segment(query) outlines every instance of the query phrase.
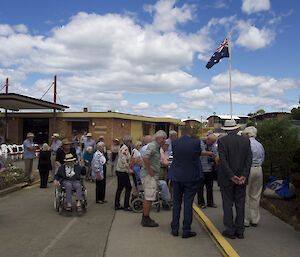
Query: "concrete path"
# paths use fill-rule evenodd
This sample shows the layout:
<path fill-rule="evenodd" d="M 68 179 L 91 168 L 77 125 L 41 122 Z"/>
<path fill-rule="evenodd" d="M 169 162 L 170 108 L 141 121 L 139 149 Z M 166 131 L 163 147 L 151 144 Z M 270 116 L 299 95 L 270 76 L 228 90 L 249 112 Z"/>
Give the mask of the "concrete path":
<path fill-rule="evenodd" d="M 250 227 L 245 229 L 245 240 L 236 239 L 232 240 L 228 239 L 227 240 L 238 253 L 242 257 L 265 257 L 269 256 L 276 257 L 296 257 L 300 256 L 300 233 L 294 230 L 294 228 L 285 223 L 262 208 L 261 209 L 261 220 L 258 227 Z M 215 203 L 219 206 L 216 209 L 212 208 L 201 209 L 205 214 L 213 223 L 220 232 L 224 231 L 223 222 L 223 214 L 221 198 L 221 194 L 217 185 L 214 185 L 214 193 Z"/>
<path fill-rule="evenodd" d="M 170 232 L 171 211 L 162 210 L 157 214 L 154 208 L 150 216 L 161 226 L 154 228 L 145 228 L 141 226 L 141 214 L 131 213 L 121 211 L 117 211 L 108 240 L 108 242 L 105 257 L 156 257 L 160 256 L 167 257 L 216 257 L 221 256 L 220 252 L 211 240 L 207 233 L 202 228 L 195 218 L 192 225 L 192 230 L 198 233 L 197 237 L 182 240 L 181 235 L 178 237 L 173 237 Z"/>

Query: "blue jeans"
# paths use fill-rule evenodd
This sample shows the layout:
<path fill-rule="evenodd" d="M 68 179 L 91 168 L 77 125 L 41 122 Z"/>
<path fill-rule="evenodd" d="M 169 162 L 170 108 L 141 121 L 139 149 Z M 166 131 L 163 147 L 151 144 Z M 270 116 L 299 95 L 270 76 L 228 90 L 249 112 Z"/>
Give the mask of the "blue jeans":
<path fill-rule="evenodd" d="M 162 195 L 162 199 L 164 203 L 167 203 L 170 199 L 170 194 L 168 186 L 166 182 L 167 181 L 161 180 L 158 181 L 158 186 L 160 191 Z"/>

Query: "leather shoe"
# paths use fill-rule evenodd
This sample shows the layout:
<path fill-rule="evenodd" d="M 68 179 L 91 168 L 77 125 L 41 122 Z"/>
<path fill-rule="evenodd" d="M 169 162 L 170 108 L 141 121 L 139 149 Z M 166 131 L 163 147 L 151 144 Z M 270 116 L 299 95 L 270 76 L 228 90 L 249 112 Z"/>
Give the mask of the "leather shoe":
<path fill-rule="evenodd" d="M 172 230 L 171 233 L 174 237 L 177 237 L 179 235 L 178 230 Z"/>
<path fill-rule="evenodd" d="M 235 236 L 239 239 L 244 239 L 244 234 L 242 233 L 243 234 L 235 233 Z"/>
<path fill-rule="evenodd" d="M 223 231 L 222 234 L 223 236 L 231 239 L 235 239 L 236 237 L 236 236 L 231 234 L 226 231 Z"/>
<path fill-rule="evenodd" d="M 188 232 L 187 232 L 183 234 L 182 233 L 182 238 L 188 238 L 196 236 L 198 234 L 195 232 L 190 231 Z"/>
<path fill-rule="evenodd" d="M 122 210 L 124 208 L 120 206 L 115 206 L 115 210 Z"/>
<path fill-rule="evenodd" d="M 210 204 L 206 206 L 212 208 L 217 208 L 217 205 L 215 204 Z"/>
<path fill-rule="evenodd" d="M 257 227 L 258 225 L 259 224 L 251 223 L 249 224 L 253 227 Z"/>

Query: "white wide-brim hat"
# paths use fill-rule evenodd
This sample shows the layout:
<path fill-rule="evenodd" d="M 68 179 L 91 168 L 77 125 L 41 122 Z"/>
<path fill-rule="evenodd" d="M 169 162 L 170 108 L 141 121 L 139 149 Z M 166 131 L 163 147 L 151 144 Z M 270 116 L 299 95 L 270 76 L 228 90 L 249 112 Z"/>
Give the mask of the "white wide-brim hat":
<path fill-rule="evenodd" d="M 237 127 L 236 121 L 232 119 L 233 120 L 225 120 L 225 122 L 224 127 L 221 127 L 221 129 L 227 131 L 234 130 L 240 127 L 238 125 Z"/>

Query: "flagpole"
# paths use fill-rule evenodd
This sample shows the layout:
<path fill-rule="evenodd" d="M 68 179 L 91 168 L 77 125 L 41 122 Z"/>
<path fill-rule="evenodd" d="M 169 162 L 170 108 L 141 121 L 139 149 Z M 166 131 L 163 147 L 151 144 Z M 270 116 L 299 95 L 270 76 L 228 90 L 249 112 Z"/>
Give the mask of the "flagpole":
<path fill-rule="evenodd" d="M 231 77 L 231 44 L 230 33 L 228 33 L 228 38 L 227 36 L 228 42 L 229 58 L 229 85 L 230 101 L 230 114 L 232 120 L 232 92 Z"/>

